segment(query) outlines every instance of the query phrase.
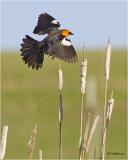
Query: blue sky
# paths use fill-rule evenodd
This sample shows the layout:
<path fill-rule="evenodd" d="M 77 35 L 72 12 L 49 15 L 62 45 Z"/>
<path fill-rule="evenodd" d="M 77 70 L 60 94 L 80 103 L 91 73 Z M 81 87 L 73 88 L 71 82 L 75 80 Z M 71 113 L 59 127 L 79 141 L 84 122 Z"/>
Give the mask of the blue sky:
<path fill-rule="evenodd" d="M 33 37 L 38 40 L 44 39 L 44 36 L 39 36 L 32 33 L 35 26 L 37 22 L 37 18 L 40 13 L 46 12 L 50 14 L 58 20 L 61 24 L 61 28 L 67 28 L 71 30 L 75 35 L 70 37 L 71 40 L 74 46 L 77 47 L 82 48 L 84 41 L 86 48 L 95 47 L 103 47 L 106 43 L 108 37 L 110 37 L 113 47 L 121 48 L 126 47 L 126 3 L 128 2 L 122 0 L 118 1 L 47 1 L 40 1 L 36 0 L 30 1 L 7 1 L 5 0 L 1 2 L 2 10 L 2 15 L 1 13 L 2 21 L 2 27 L 1 34 L 2 36 L 1 41 L 2 49 L 20 49 L 20 43 L 22 42 L 22 38 L 27 34 Z"/>

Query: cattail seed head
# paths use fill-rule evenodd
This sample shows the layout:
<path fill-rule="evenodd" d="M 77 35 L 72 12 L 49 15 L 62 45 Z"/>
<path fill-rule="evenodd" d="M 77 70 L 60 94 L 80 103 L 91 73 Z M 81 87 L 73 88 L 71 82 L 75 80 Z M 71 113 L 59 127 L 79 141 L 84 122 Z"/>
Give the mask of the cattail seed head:
<path fill-rule="evenodd" d="M 106 80 L 110 79 L 109 78 L 110 66 L 111 50 L 111 46 L 110 41 L 109 39 L 106 47 L 106 51 L 105 62 L 105 72 Z"/>
<path fill-rule="evenodd" d="M 59 78 L 58 76 L 59 80 L 59 90 L 61 91 L 63 87 L 63 73 L 61 68 L 59 66 L 58 74 L 59 72 Z"/>
<path fill-rule="evenodd" d="M 87 69 L 87 60 L 88 59 L 84 58 L 81 64 L 81 94 L 85 94 L 86 83 Z"/>

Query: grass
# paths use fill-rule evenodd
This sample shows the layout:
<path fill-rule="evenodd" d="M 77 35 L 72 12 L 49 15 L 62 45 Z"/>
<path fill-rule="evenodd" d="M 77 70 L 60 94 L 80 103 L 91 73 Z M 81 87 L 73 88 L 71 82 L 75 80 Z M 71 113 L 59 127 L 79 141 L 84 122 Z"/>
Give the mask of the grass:
<path fill-rule="evenodd" d="M 28 158 L 28 150 L 27 145 L 32 128 L 36 124 L 38 125 L 37 138 L 33 155 L 34 159 L 38 157 L 39 148 L 43 153 L 43 158 L 58 158 L 58 149 L 59 145 L 58 138 L 58 83 L 58 60 L 53 61 L 50 59 L 45 57 L 43 69 L 36 71 L 28 68 L 21 60 L 18 52 L 14 54 L 2 54 L 2 67 L 1 71 L 2 75 L 2 93 L 1 97 L 2 101 L 1 103 L 2 109 L 2 125 L 9 125 L 7 148 L 5 158 L 10 159 L 23 159 Z M 109 131 L 107 136 L 106 151 L 112 153 L 114 152 L 125 153 L 122 155 L 107 154 L 107 159 L 126 159 L 126 147 L 127 143 L 126 138 L 127 137 L 126 128 L 127 119 L 126 114 L 127 107 L 126 98 L 126 81 L 127 83 L 126 74 L 126 50 L 116 50 L 112 52 L 111 66 L 108 95 L 110 95 L 112 89 L 114 92 L 115 105 L 109 125 Z M 62 63 L 63 73 L 64 78 L 63 97 L 64 118 L 63 121 L 63 158 L 71 158 L 73 159 L 78 158 L 79 134 L 80 116 L 80 65 L 82 58 L 82 54 L 79 54 L 79 63 L 74 65 L 70 64 Z M 88 77 L 95 77 L 97 80 L 97 104 L 96 109 L 98 114 L 103 115 L 104 94 L 104 50 L 95 51 L 91 51 L 87 52 L 86 56 L 88 60 Z M 99 125 L 99 129 L 95 134 L 96 138 L 93 138 L 93 144 L 92 142 L 89 156 L 93 158 L 94 148 L 96 144 L 101 145 L 101 135 L 98 134 L 102 132 Z M 97 151 L 96 155 L 100 155 L 100 151 Z"/>

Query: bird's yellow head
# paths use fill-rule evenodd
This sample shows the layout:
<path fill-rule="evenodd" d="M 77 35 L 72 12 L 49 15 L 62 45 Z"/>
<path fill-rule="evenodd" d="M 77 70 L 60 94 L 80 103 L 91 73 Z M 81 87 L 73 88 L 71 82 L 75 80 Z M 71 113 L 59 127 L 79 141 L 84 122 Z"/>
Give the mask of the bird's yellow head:
<path fill-rule="evenodd" d="M 73 34 L 70 30 L 66 29 L 63 29 L 62 34 L 62 36 L 66 37 L 70 35 L 74 35 Z"/>

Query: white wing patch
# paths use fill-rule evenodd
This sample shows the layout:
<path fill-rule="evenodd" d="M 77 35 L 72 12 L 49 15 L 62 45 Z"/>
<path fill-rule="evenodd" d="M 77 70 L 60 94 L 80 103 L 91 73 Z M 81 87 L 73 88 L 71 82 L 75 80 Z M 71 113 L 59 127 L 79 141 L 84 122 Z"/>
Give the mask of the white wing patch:
<path fill-rule="evenodd" d="M 69 40 L 65 38 L 64 38 L 61 43 L 66 46 L 71 46 L 72 45 L 70 41 L 71 40 Z"/>
<path fill-rule="evenodd" d="M 55 19 L 50 23 L 54 24 L 58 24 L 58 21 Z"/>

